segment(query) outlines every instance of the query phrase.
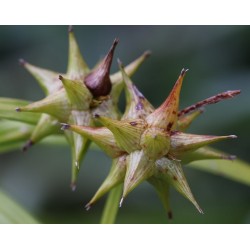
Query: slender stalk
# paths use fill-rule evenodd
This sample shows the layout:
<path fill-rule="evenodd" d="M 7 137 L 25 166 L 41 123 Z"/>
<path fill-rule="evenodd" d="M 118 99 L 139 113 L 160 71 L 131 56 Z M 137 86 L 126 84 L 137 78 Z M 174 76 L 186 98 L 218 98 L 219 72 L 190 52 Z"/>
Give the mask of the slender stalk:
<path fill-rule="evenodd" d="M 116 219 L 117 214 L 122 191 L 122 184 L 120 184 L 112 189 L 109 194 L 105 205 L 100 223 L 103 224 L 114 224 Z"/>

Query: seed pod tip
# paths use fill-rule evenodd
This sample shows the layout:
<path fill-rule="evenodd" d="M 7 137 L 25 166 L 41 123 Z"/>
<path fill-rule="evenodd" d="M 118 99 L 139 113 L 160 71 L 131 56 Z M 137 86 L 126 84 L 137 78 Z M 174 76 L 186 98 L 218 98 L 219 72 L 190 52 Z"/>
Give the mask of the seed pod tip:
<path fill-rule="evenodd" d="M 115 38 L 113 44 L 113 46 L 116 46 L 119 42 L 119 38 Z"/>
<path fill-rule="evenodd" d="M 79 161 L 75 161 L 75 166 L 79 171 L 80 169 Z"/>
<path fill-rule="evenodd" d="M 68 27 L 68 31 L 69 33 L 73 32 L 73 25 L 69 25 Z"/>
<path fill-rule="evenodd" d="M 228 138 L 235 139 L 238 137 L 235 135 L 229 135 Z"/>
<path fill-rule="evenodd" d="M 173 219 L 173 215 L 171 210 L 169 210 L 167 214 L 168 215 L 168 219 L 171 220 Z"/>
<path fill-rule="evenodd" d="M 70 184 L 70 187 L 73 192 L 76 190 L 76 184 L 74 182 Z"/>
<path fill-rule="evenodd" d="M 91 208 L 91 205 L 89 204 L 85 205 L 86 212 L 87 210 L 88 212 Z"/>
<path fill-rule="evenodd" d="M 189 69 L 184 69 L 184 67 L 181 71 L 181 76 L 184 76 L 185 75 L 188 70 L 189 72 Z"/>
<path fill-rule="evenodd" d="M 117 60 L 119 67 L 123 69 L 124 67 L 124 66 L 121 60 L 118 58 Z"/>
<path fill-rule="evenodd" d="M 28 140 L 22 148 L 22 151 L 25 152 L 35 143 L 31 140 Z"/>
<path fill-rule="evenodd" d="M 124 197 L 122 197 L 120 201 L 119 206 L 121 209 L 124 199 Z"/>
<path fill-rule="evenodd" d="M 66 130 L 70 128 L 70 125 L 65 123 L 61 123 L 61 126 L 62 124 L 61 130 Z"/>
<path fill-rule="evenodd" d="M 237 158 L 235 155 L 227 155 L 229 156 L 225 156 L 224 159 L 231 160 L 233 161 L 234 160 Z"/>
<path fill-rule="evenodd" d="M 27 63 L 24 59 L 20 58 L 19 61 L 19 65 L 24 66 L 25 66 L 26 62 Z"/>
<path fill-rule="evenodd" d="M 149 50 L 146 51 L 142 54 L 146 57 L 144 58 L 149 58 L 147 57 L 151 56 L 152 52 Z"/>

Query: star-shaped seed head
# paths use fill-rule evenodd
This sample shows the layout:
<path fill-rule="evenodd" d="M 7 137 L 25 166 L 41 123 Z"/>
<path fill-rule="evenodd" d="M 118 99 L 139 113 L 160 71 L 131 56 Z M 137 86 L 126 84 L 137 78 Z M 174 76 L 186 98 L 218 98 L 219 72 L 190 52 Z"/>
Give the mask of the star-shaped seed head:
<path fill-rule="evenodd" d="M 21 59 L 20 64 L 28 70 L 35 78 L 44 91 L 46 96 L 44 99 L 16 108 L 16 111 L 21 112 L 41 113 L 42 115 L 29 139 L 23 148 L 24 151 L 44 138 L 52 134 L 59 134 L 63 132 L 60 128 L 60 123 L 66 123 L 73 124 L 77 126 L 96 126 L 93 117 L 94 112 L 119 120 L 120 112 L 117 105 L 119 96 L 124 85 L 121 71 L 110 75 L 110 70 L 116 47 L 119 39 L 115 39 L 110 49 L 107 54 L 101 62 L 91 70 L 83 58 L 78 45 L 72 27 L 69 30 L 69 51 L 67 72 L 64 74 L 37 67 Z M 80 164 L 90 144 L 90 140 L 76 133 L 69 131 L 64 131 L 64 133 L 72 149 L 72 173 L 71 186 L 74 187 L 79 170 Z M 125 69 L 128 75 L 132 75 L 150 54 L 146 52 L 144 54 L 128 65 Z"/>
<path fill-rule="evenodd" d="M 121 206 L 126 196 L 142 182 L 146 180 L 154 186 L 170 218 L 172 216 L 169 199 L 169 187 L 172 186 L 187 199 L 192 202 L 199 212 L 203 213 L 192 193 L 181 165 L 196 159 L 206 159 L 227 158 L 205 146 L 215 142 L 227 139 L 236 138 L 234 135 L 224 136 L 214 136 L 190 134 L 183 132 L 189 127 L 193 120 L 201 114 L 203 106 L 215 103 L 223 99 L 230 98 L 240 93 L 239 90 L 222 93 L 191 106 L 183 110 L 179 111 L 179 100 L 182 83 L 187 70 L 183 69 L 180 74 L 172 90 L 169 95 L 159 108 L 155 109 L 153 107 L 135 86 L 125 71 L 121 63 L 119 63 L 121 72 L 125 83 L 125 87 L 127 106 L 124 115 L 118 120 L 96 114 L 95 119 L 99 121 L 104 127 L 98 129 L 105 131 L 107 129 L 112 132 L 109 136 L 109 140 L 102 140 L 93 133 L 86 135 L 86 128 L 80 126 L 78 131 L 70 126 L 69 128 L 78 133 L 83 130 L 82 135 L 92 139 L 103 148 L 115 148 L 114 152 L 118 152 L 122 155 L 117 156 L 113 155 L 113 163 L 110 173 L 93 198 L 86 206 L 88 209 L 103 195 L 117 185 L 123 182 L 124 186 L 120 204 Z M 105 152 L 112 157 L 108 150 Z"/>

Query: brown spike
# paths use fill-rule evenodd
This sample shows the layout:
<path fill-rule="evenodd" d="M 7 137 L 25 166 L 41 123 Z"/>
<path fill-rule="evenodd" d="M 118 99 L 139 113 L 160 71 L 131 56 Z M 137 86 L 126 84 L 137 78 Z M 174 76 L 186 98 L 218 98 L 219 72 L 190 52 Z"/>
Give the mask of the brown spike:
<path fill-rule="evenodd" d="M 223 92 L 208 98 L 186 108 L 178 112 L 178 115 L 179 117 L 182 116 L 207 105 L 214 104 L 219 102 L 223 100 L 232 98 L 241 93 L 241 91 L 239 90 L 232 90 L 234 91 L 229 91 Z"/>
<path fill-rule="evenodd" d="M 189 70 L 183 69 L 182 70 L 172 90 L 169 95 L 159 108 L 158 108 L 146 118 L 147 123 L 151 126 L 156 126 L 160 128 L 165 129 L 169 132 L 173 130 L 175 130 L 177 123 L 177 114 L 179 106 L 179 98 L 183 80 L 185 75 L 185 73 Z"/>

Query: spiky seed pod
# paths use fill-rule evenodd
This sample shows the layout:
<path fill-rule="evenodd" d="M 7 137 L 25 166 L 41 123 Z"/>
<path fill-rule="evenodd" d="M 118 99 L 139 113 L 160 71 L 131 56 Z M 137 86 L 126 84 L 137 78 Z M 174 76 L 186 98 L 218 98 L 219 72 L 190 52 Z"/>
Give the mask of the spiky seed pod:
<path fill-rule="evenodd" d="M 15 110 L 21 112 L 31 112 L 42 113 L 41 119 L 28 141 L 24 146 L 24 150 L 28 149 L 31 145 L 38 142 L 47 136 L 52 134 L 61 132 L 58 125 L 61 122 L 81 126 L 94 126 L 93 114 L 98 113 L 118 120 L 120 113 L 117 106 L 119 96 L 123 86 L 123 79 L 120 71 L 110 76 L 110 70 L 115 48 L 119 40 L 115 39 L 111 48 L 104 59 L 94 69 L 90 70 L 87 64 L 81 54 L 72 29 L 69 29 L 69 47 L 68 66 L 66 74 L 51 71 L 34 66 L 23 60 L 19 61 L 36 79 L 47 96 L 43 99 L 25 106 L 21 105 Z M 68 130 L 64 132 L 67 139 L 72 148 L 72 178 L 70 179 L 74 187 L 79 170 L 80 163 L 89 146 L 90 140 Z M 125 67 L 125 71 L 130 75 L 134 74 L 137 69 L 148 56 L 150 54 L 146 51 L 143 55 Z"/>
<path fill-rule="evenodd" d="M 119 63 L 125 84 L 127 106 L 124 115 L 120 121 L 98 115 L 94 116 L 107 128 L 113 133 L 113 138 L 120 149 L 126 151 L 123 156 L 126 158 L 126 167 L 124 179 L 124 188 L 120 205 L 122 204 L 125 197 L 137 186 L 144 180 L 148 180 L 156 189 L 170 218 L 172 215 L 169 204 L 169 186 L 172 186 L 193 204 L 201 214 L 202 212 L 192 193 L 181 166 L 183 159 L 183 163 L 197 159 L 218 158 L 224 158 L 226 157 L 203 146 L 225 139 L 236 138 L 236 136 L 207 136 L 183 133 L 197 116 L 201 114 L 201 110 L 195 110 L 205 105 L 193 105 L 191 114 L 189 108 L 183 110 L 187 111 L 179 111 L 179 99 L 180 91 L 184 76 L 187 70 L 182 70 L 180 75 L 173 89 L 168 97 L 159 108 L 155 110 L 152 106 L 138 90 L 124 71 L 121 63 Z M 121 178 L 119 181 L 107 188 L 102 188 L 103 192 L 98 191 L 94 197 L 99 197 L 112 187 L 121 183 Z M 117 163 L 117 158 L 115 158 L 112 168 L 112 173 L 120 167 Z M 214 104 L 213 97 L 207 99 L 206 104 Z M 229 94 L 232 97 L 240 93 L 238 91 L 233 91 Z M 110 175 L 102 184 L 106 187 L 106 182 L 110 183 Z M 99 140 L 96 136 L 94 140 Z M 224 97 L 228 98 L 227 93 Z"/>
<path fill-rule="evenodd" d="M 148 57 L 149 53 L 145 52 L 142 56 L 124 68 L 121 62 L 118 62 L 121 71 L 110 76 L 110 69 L 114 53 L 118 40 L 114 40 L 112 47 L 106 56 L 97 66 L 90 70 L 82 57 L 71 28 L 69 34 L 69 57 L 67 73 L 61 74 L 36 67 L 22 60 L 20 62 L 38 81 L 47 96 L 43 100 L 26 105 L 21 105 L 15 110 L 20 112 L 24 111 L 42 113 L 40 117 L 17 116 L 20 121 L 37 119 L 38 122 L 27 143 L 23 148 L 26 149 L 46 136 L 55 133 L 59 133 L 58 128 L 59 121 L 64 123 L 62 128 L 72 149 L 72 189 L 74 189 L 80 162 L 89 147 L 90 141 L 94 142 L 113 159 L 112 167 L 108 176 L 86 207 L 88 209 L 103 195 L 115 186 L 124 182 L 123 192 L 120 204 L 121 205 L 125 197 L 144 180 L 149 181 L 155 188 L 167 211 L 169 217 L 173 217 L 169 203 L 169 187 L 172 186 L 186 198 L 202 213 L 201 209 L 195 199 L 183 172 L 182 164 L 199 159 L 233 159 L 233 156 L 227 156 L 205 146 L 224 139 L 237 138 L 233 135 L 227 136 L 215 136 L 199 135 L 184 133 L 196 117 L 202 112 L 201 108 L 238 95 L 241 91 L 237 90 L 224 92 L 199 102 L 179 111 L 179 99 L 183 80 L 187 70 L 182 70 L 171 92 L 164 102 L 155 110 L 129 78 L 143 61 Z M 118 99 L 125 82 L 126 99 L 127 103 L 125 112 L 122 117 L 117 107 Z M 13 114 L 8 114 L 0 109 L 0 113 L 13 119 Z M 18 140 L 21 131 L 17 131 L 18 135 L 13 137 Z M 102 124 L 104 127 L 93 128 L 98 124 Z M 32 130 L 28 129 L 26 136 L 30 134 Z"/>

